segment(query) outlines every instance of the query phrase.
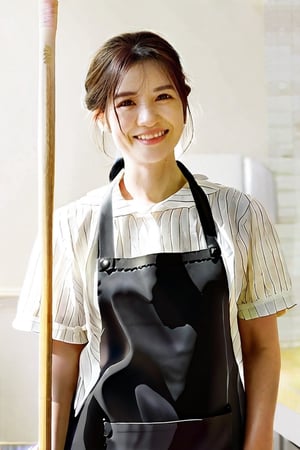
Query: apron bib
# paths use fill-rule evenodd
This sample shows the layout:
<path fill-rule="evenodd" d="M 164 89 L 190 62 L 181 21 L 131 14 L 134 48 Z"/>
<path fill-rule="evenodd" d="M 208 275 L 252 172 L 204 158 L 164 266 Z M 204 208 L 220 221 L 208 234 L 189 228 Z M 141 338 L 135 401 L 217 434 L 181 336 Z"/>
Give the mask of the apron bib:
<path fill-rule="evenodd" d="M 243 437 L 244 393 L 233 351 L 230 329 L 228 288 L 226 274 L 207 197 L 188 170 L 178 161 L 179 166 L 189 183 L 200 218 L 208 248 L 202 250 L 182 253 L 160 253 L 131 258 L 114 258 L 111 190 L 101 211 L 99 229 L 98 297 L 103 329 L 100 348 L 101 368 L 99 379 L 87 399 L 78 418 L 74 435 L 70 448 L 74 450 L 98 450 L 106 448 L 110 450 L 242 450 Z"/>

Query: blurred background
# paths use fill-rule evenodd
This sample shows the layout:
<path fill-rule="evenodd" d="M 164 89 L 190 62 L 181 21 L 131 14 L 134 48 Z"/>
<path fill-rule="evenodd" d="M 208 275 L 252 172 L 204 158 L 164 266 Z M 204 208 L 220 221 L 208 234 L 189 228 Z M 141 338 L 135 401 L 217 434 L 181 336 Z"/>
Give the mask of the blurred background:
<path fill-rule="evenodd" d="M 195 140 L 184 157 L 193 171 L 207 174 L 212 180 L 236 186 L 260 198 L 275 224 L 293 281 L 295 297 L 300 289 L 300 0 L 187 0 L 178 3 L 171 0 L 144 2 L 140 0 L 108 0 L 60 0 L 56 49 L 56 172 L 55 205 L 60 206 L 105 183 L 114 155 L 106 156 L 97 148 L 91 120 L 83 105 L 83 84 L 89 61 L 97 49 L 107 38 L 122 32 L 146 29 L 160 33 L 172 43 L 179 53 L 192 89 L 190 98 L 195 128 Z M 0 81 L 0 256 L 0 442 L 35 442 L 37 438 L 37 359 L 38 337 L 15 331 L 11 327 L 18 295 L 37 228 L 37 116 L 38 52 L 38 0 L 3 2 L 0 20 L 0 44 L 1 64 Z M 295 357 L 300 365 L 300 314 L 298 306 L 279 320 L 280 336 L 283 351 L 287 357 L 282 379 L 287 383 L 281 389 L 289 399 L 283 406 L 286 418 L 291 405 L 298 415 L 300 386 L 293 386 L 290 380 L 295 368 Z M 297 443 L 292 431 L 287 437 Z M 280 410 L 277 427 L 281 426 Z"/>

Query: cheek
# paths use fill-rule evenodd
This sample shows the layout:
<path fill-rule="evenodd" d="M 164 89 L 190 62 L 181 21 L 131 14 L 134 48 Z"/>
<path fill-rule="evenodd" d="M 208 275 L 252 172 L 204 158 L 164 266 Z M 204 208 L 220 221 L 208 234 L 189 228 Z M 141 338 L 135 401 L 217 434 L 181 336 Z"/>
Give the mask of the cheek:
<path fill-rule="evenodd" d="M 172 118 L 173 122 L 173 123 L 177 125 L 179 128 L 184 127 L 185 121 L 184 113 L 182 109 L 180 110 L 176 110 L 176 113 L 175 110 Z"/>
<path fill-rule="evenodd" d="M 127 113 L 126 114 L 122 113 L 124 114 L 119 114 L 118 119 L 115 120 L 113 126 L 114 133 L 119 134 L 119 135 L 126 134 L 125 135 L 131 131 L 134 123 L 134 119 L 133 114 Z"/>

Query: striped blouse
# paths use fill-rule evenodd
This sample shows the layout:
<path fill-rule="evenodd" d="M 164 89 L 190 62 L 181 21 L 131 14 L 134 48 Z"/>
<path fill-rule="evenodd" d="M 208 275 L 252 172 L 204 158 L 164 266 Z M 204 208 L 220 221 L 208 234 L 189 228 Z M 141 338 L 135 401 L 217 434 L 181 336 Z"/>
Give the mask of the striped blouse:
<path fill-rule="evenodd" d="M 212 183 L 203 176 L 196 175 L 197 181 L 208 197 L 216 227 L 218 239 L 227 275 L 230 297 L 231 332 L 235 355 L 242 374 L 242 360 L 237 318 L 250 319 L 273 314 L 293 306 L 290 281 L 280 249 L 276 233 L 261 205 L 255 200 L 235 189 Z M 99 212 L 107 187 L 103 187 L 89 193 L 84 197 L 61 208 L 56 211 L 54 225 L 53 312 L 53 338 L 72 343 L 87 343 L 81 355 L 75 408 L 77 413 L 99 376 L 101 321 L 97 300 L 97 275 L 96 266 Z M 133 257 L 150 253 L 195 251 L 206 247 L 200 220 L 188 184 L 166 199 L 145 209 L 133 200 L 125 200 L 120 193 L 118 181 L 113 187 L 113 220 L 115 253 L 116 257 Z M 22 330 L 39 331 L 39 320 L 41 289 L 41 266 L 38 239 L 32 252 L 19 301 L 14 327 Z"/>

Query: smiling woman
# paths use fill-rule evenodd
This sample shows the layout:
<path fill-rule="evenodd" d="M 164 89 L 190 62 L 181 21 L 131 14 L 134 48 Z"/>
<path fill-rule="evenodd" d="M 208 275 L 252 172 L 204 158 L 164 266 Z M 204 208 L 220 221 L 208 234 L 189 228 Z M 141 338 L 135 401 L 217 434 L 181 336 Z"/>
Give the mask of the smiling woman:
<path fill-rule="evenodd" d="M 280 250 L 277 235 L 264 210 L 257 201 L 232 188 L 209 182 L 201 177 L 192 175 L 175 157 L 175 148 L 183 133 L 189 112 L 188 97 L 190 91 L 177 52 L 165 39 L 151 32 L 144 31 L 114 36 L 102 46 L 91 63 L 86 80 L 86 105 L 95 118 L 110 134 L 122 157 L 111 172 L 111 183 L 56 211 L 54 237 L 53 361 L 53 449 L 178 450 L 253 450 L 272 450 L 273 422 L 279 375 L 279 350 L 276 315 L 293 305 L 290 296 L 290 281 Z M 39 248 L 35 246 L 19 304 L 15 327 L 38 332 L 40 304 Z"/>
<path fill-rule="evenodd" d="M 109 102 L 105 111 L 99 113 L 100 119 L 110 130 L 116 147 L 121 152 L 129 170 L 138 170 L 139 165 L 149 165 L 163 161 L 165 167 L 173 163 L 173 169 L 177 170 L 174 158 L 174 149 L 181 137 L 184 125 L 184 111 L 180 96 L 174 85 L 169 83 L 169 77 L 159 65 L 149 60 L 135 65 L 127 71 L 118 87 L 113 101 Z M 159 191 L 161 198 L 157 198 L 157 202 L 163 199 L 165 194 L 162 185 Z M 153 168 L 163 167 L 156 164 Z"/>

